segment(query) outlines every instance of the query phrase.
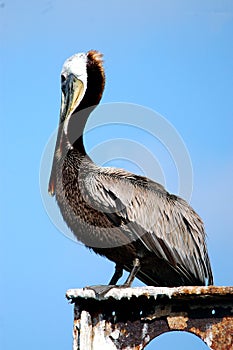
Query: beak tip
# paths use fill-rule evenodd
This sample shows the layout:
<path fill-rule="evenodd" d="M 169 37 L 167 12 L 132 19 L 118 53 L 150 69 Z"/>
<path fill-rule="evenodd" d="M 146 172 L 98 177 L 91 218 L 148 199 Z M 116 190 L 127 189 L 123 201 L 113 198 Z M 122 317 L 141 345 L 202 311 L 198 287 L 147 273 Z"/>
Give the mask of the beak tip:
<path fill-rule="evenodd" d="M 48 191 L 49 195 L 53 197 L 55 194 L 55 189 L 54 182 L 50 182 L 48 187 Z"/>

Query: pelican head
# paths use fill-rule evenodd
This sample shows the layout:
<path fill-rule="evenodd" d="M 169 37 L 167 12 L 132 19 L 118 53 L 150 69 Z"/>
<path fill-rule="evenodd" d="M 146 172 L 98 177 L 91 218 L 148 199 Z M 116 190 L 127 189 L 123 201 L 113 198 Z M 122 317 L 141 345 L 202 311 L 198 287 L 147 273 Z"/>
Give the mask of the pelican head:
<path fill-rule="evenodd" d="M 102 54 L 95 50 L 91 50 L 86 53 L 77 53 L 66 60 L 62 68 L 61 75 L 61 90 L 62 94 L 61 98 L 60 123 L 64 123 L 63 129 L 65 134 L 67 134 L 67 130 L 70 119 L 79 106 L 82 109 L 93 106 L 99 103 L 104 87 L 105 79 L 103 67 Z"/>
<path fill-rule="evenodd" d="M 67 134 L 67 129 L 70 117 L 74 112 L 79 105 L 83 98 L 85 94 L 87 87 L 87 55 L 84 53 L 79 53 L 72 56 L 66 60 L 62 68 L 61 75 L 61 102 L 60 119 L 60 123 L 64 123 L 63 131 Z"/>

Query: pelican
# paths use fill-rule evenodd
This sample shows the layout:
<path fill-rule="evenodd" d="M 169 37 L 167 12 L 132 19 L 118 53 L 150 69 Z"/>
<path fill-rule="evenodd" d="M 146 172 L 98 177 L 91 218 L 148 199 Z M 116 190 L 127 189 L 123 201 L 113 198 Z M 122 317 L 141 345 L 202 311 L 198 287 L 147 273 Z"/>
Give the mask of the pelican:
<path fill-rule="evenodd" d="M 63 66 L 61 74 L 61 103 L 59 124 L 49 185 L 49 193 L 55 197 L 64 220 L 79 241 L 99 255 L 107 257 L 111 261 L 115 263 L 115 271 L 108 285 L 116 285 L 124 270 L 130 272 L 123 286 L 131 286 L 135 276 L 147 285 L 173 287 L 177 286 L 208 285 L 214 284 L 206 243 L 206 236 L 202 220 L 186 201 L 176 195 L 168 193 L 163 186 L 146 177 L 133 174 L 122 169 L 110 167 L 101 167 L 95 164 L 86 153 L 83 138 L 85 125 L 90 114 L 100 101 L 104 89 L 105 81 L 102 54 L 94 50 L 84 53 L 78 53 L 67 59 Z"/>

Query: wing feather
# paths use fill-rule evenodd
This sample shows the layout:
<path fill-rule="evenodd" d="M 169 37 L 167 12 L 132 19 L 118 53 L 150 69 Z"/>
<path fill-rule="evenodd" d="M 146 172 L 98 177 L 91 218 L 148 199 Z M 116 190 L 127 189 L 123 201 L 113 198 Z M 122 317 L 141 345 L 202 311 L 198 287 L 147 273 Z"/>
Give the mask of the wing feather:
<path fill-rule="evenodd" d="M 84 175 L 82 183 L 86 196 L 93 206 L 104 213 L 125 231 L 130 231 L 131 235 L 131 239 L 139 239 L 147 250 L 154 253 L 158 257 L 165 260 L 178 271 L 187 276 L 193 275 L 197 278 L 204 282 L 207 278 L 212 284 L 212 275 L 206 247 L 205 233 L 202 221 L 190 206 L 182 199 L 174 195 L 169 194 L 162 186 L 145 177 L 132 174 L 120 169 L 95 167 L 92 171 Z"/>

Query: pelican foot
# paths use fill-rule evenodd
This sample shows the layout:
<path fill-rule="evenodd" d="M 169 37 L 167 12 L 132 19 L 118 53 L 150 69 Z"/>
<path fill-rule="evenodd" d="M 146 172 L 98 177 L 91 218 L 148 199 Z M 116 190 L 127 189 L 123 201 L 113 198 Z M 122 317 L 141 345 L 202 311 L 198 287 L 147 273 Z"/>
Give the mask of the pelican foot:
<path fill-rule="evenodd" d="M 107 292 L 113 288 L 123 288 L 128 286 L 120 285 L 96 285 L 92 286 L 88 286 L 83 289 L 93 290 L 95 293 L 95 297 L 97 298 L 101 298 L 105 296 Z"/>

